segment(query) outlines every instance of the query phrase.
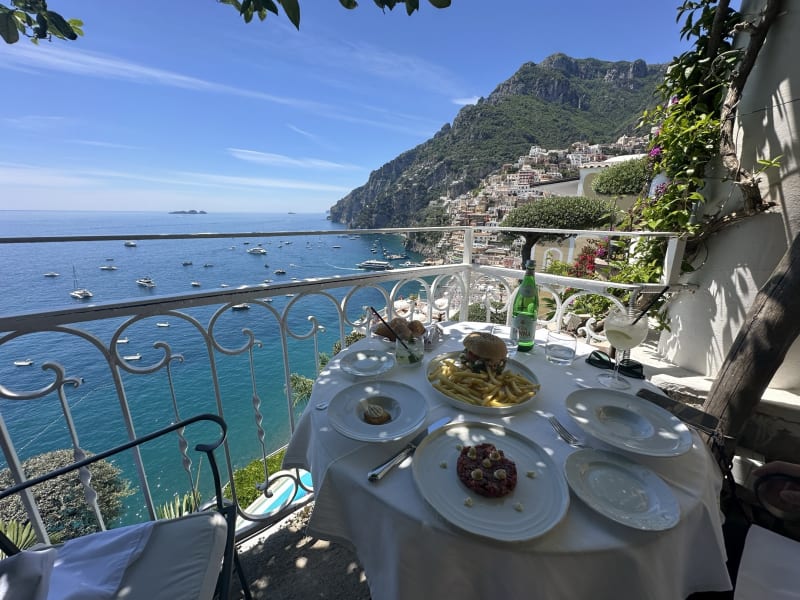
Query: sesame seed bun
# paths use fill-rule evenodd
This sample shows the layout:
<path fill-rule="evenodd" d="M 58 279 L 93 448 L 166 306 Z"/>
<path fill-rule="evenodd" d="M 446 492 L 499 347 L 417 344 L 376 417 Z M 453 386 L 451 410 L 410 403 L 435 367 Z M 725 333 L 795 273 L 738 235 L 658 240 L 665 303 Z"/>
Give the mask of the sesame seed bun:
<path fill-rule="evenodd" d="M 465 338 L 463 342 L 465 349 L 480 358 L 490 363 L 497 363 L 506 359 L 507 355 L 507 349 L 503 340 L 497 336 L 487 332 L 478 331 L 468 334 Z"/>

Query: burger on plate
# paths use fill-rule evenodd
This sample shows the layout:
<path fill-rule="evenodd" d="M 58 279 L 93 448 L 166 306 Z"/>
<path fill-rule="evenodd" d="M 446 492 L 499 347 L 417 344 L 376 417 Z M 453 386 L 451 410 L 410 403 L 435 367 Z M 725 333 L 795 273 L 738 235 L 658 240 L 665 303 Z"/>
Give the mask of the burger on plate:
<path fill-rule="evenodd" d="M 497 376 L 506 368 L 507 357 L 507 349 L 504 341 L 499 337 L 487 332 L 472 332 L 465 337 L 463 342 L 464 348 L 460 358 L 463 364 L 474 372 L 489 371 Z"/>

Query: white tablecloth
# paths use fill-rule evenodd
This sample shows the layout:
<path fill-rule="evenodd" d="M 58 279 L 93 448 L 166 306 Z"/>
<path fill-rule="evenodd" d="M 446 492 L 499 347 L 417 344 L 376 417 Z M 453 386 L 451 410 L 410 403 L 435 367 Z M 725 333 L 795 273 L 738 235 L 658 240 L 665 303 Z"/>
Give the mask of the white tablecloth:
<path fill-rule="evenodd" d="M 315 408 L 355 381 L 338 368 L 338 356 L 316 380 L 311 399 L 290 442 L 283 466 L 310 469 L 316 488 L 316 504 L 308 527 L 313 536 L 352 543 L 366 572 L 373 600 L 457 598 L 461 600 L 494 598 L 591 599 L 681 600 L 694 591 L 730 589 L 718 501 L 721 484 L 720 473 L 701 439 L 695 433 L 693 449 L 681 456 L 665 458 L 626 454 L 630 458 L 656 471 L 670 486 L 680 504 L 681 522 L 669 531 L 655 532 L 631 529 L 599 515 L 572 494 L 567 515 L 559 524 L 538 539 L 522 543 L 503 543 L 473 536 L 451 526 L 418 494 L 408 460 L 377 483 L 368 482 L 366 473 L 405 445 L 410 437 L 400 442 L 372 443 L 351 440 L 330 427 L 326 411 Z M 567 413 L 563 400 L 582 383 L 592 385 L 599 370 L 584 363 L 590 347 L 579 344 L 579 355 L 572 367 L 553 366 L 546 361 L 541 340 L 532 354 L 517 353 L 514 357 L 535 372 L 542 386 L 534 409 L 499 418 L 460 411 L 436 397 L 425 377 L 425 363 L 438 353 L 462 348 L 461 340 L 468 331 L 492 327 L 481 323 L 454 323 L 447 326 L 447 339 L 426 356 L 422 368 L 395 367 L 381 378 L 403 382 L 421 391 L 429 404 L 426 424 L 448 414 L 456 421 L 491 421 L 511 428 L 540 444 L 560 466 L 575 449 L 562 442 L 537 410 L 553 413 L 576 434 L 583 434 Z M 363 340 L 344 352 L 383 342 Z M 613 449 L 598 440 L 588 438 L 594 448 Z M 634 394 L 645 382 L 630 379 Z"/>

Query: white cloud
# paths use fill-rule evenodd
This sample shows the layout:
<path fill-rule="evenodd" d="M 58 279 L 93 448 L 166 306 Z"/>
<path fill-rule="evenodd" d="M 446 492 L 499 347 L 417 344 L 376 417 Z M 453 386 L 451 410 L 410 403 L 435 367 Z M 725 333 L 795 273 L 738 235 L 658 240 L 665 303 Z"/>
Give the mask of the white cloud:
<path fill-rule="evenodd" d="M 0 122 L 10 127 L 28 131 L 43 131 L 50 130 L 54 127 L 63 124 L 69 123 L 71 121 L 65 117 L 55 116 L 33 115 L 25 115 L 16 117 L 6 117 L 0 118 Z"/>
<path fill-rule="evenodd" d="M 135 150 L 142 149 L 141 147 L 137 146 L 130 145 L 112 142 L 99 141 L 95 140 L 85 140 L 77 139 L 72 141 L 72 143 L 90 146 L 105 148 L 128 149 Z"/>
<path fill-rule="evenodd" d="M 344 163 L 339 163 L 325 160 L 309 158 L 294 158 L 283 155 L 271 153 L 266 153 L 252 150 L 233 148 L 227 148 L 228 152 L 235 158 L 249 162 L 272 166 L 308 168 L 346 170 L 361 170 L 361 167 L 355 165 Z"/>
<path fill-rule="evenodd" d="M 63 72 L 80 75 L 135 82 L 144 85 L 157 85 L 203 92 L 224 94 L 250 98 L 287 106 L 329 118 L 352 123 L 356 123 L 415 136 L 430 136 L 430 130 L 421 131 L 412 129 L 402 122 L 393 124 L 382 120 L 372 120 L 342 112 L 339 108 L 325 103 L 284 96 L 280 96 L 201 79 L 162 69 L 149 67 L 138 63 L 97 53 L 77 51 L 61 46 L 56 49 L 45 47 L 31 48 L 21 45 L 15 45 L 0 62 L 0 69 L 24 67 Z"/>
<path fill-rule="evenodd" d="M 480 98 L 479 96 L 472 96 L 474 97 L 460 98 L 456 98 L 452 99 L 452 103 L 460 106 L 471 105 L 477 104 L 477 103 Z"/>
<path fill-rule="evenodd" d="M 147 173 L 107 170 L 77 170 L 68 167 L 58 168 L 48 168 L 31 165 L 8 163 L 0 163 L 0 186 L 24 186 L 42 188 L 77 188 L 82 187 L 94 189 L 113 186 L 117 190 L 117 180 L 126 180 L 133 184 L 153 184 L 192 188 L 220 187 L 230 190 L 233 186 L 247 190 L 258 189 L 274 189 L 319 192 L 346 193 L 350 191 L 349 187 L 305 180 L 246 177 L 219 174 L 173 171 L 158 173 Z"/>

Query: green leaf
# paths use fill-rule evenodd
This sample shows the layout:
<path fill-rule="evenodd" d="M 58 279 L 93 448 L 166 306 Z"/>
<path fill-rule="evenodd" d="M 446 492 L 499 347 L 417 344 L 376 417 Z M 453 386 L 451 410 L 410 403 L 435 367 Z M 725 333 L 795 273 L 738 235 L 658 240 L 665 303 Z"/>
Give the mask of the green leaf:
<path fill-rule="evenodd" d="M 431 4 L 435 7 L 440 9 L 449 7 L 451 4 L 451 0 L 429 0 L 430 4 Z"/>
<path fill-rule="evenodd" d="M 299 4 L 297 0 L 279 0 L 279 1 L 291 23 L 299 30 L 300 18 L 300 8 Z"/>
<path fill-rule="evenodd" d="M 419 9 L 419 0 L 406 0 L 406 10 L 408 15 L 411 15 L 414 11 Z"/>
<path fill-rule="evenodd" d="M 75 40 L 78 36 L 69 23 L 59 14 L 51 11 L 47 11 L 46 16 L 51 29 L 55 29 L 55 33 L 58 37 L 62 37 L 69 40 Z"/>
<path fill-rule="evenodd" d="M 353 9 L 357 7 L 358 5 L 356 1 L 357 0 L 339 0 L 341 5 L 345 8 L 348 9 Z"/>
<path fill-rule="evenodd" d="M 16 43 L 19 39 L 19 33 L 13 13 L 6 9 L 0 9 L 0 35 L 6 43 L 11 44 Z"/>

